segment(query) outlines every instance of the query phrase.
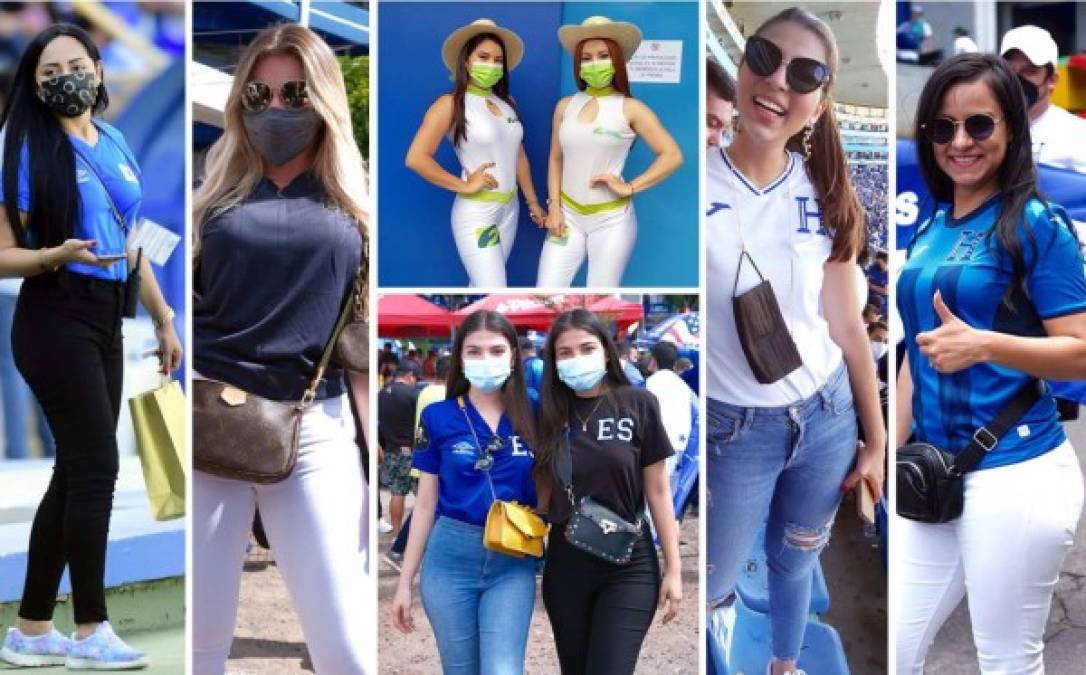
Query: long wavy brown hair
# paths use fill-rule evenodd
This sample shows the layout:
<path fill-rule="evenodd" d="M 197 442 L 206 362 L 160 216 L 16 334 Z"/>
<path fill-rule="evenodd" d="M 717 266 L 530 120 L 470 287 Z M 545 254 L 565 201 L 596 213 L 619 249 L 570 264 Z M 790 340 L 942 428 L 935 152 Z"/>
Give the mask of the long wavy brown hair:
<path fill-rule="evenodd" d="M 839 65 L 839 57 L 834 34 L 824 22 L 808 10 L 792 6 L 769 18 L 754 33 L 759 36 L 770 27 L 783 22 L 791 22 L 811 32 L 819 39 L 828 56 L 831 78 L 822 88 L 824 110 L 813 127 L 810 158 L 807 163 L 807 172 L 820 197 L 824 222 L 833 237 L 830 259 L 835 262 L 852 262 L 864 255 L 866 246 L 866 231 L 865 218 L 852 184 L 847 160 L 833 107 L 832 88 Z M 788 140 L 786 147 L 790 150 L 803 153 L 803 130 Z"/>

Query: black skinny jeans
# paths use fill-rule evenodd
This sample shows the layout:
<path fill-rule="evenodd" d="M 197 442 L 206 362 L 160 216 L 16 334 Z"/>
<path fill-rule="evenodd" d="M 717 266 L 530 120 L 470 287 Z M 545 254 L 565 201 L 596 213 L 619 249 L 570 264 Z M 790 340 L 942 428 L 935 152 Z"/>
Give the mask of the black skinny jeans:
<path fill-rule="evenodd" d="M 542 596 L 551 624 L 563 675 L 620 675 L 633 674 L 643 641 L 655 615 L 661 582 L 659 561 L 647 526 L 634 548 L 630 562 L 625 565 L 612 564 L 573 547 L 565 540 L 564 526 L 552 527 L 542 583 Z"/>
<path fill-rule="evenodd" d="M 116 435 L 123 376 L 122 324 L 123 284 L 64 272 L 31 277 L 24 282 L 17 302 L 12 329 L 12 347 L 15 363 L 41 405 L 57 443 L 52 479 L 35 515 L 31 531 L 25 584 L 19 615 L 26 620 L 52 620 L 60 580 L 66 564 L 69 569 L 76 623 L 107 621 L 104 578 L 108 530 L 119 463 Z"/>

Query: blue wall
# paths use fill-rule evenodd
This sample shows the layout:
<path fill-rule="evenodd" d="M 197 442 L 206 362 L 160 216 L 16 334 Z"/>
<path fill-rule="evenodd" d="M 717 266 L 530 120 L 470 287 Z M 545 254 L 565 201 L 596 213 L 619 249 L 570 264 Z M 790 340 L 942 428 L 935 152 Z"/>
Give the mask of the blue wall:
<path fill-rule="evenodd" d="M 403 166 L 405 154 L 429 105 L 452 85 L 440 56 L 441 44 L 454 29 L 484 16 L 516 32 L 525 42 L 525 57 L 510 77 L 511 91 L 518 103 L 525 130 L 525 148 L 532 166 L 534 183 L 541 199 L 546 198 L 546 166 L 551 134 L 551 118 L 558 99 L 575 91 L 570 58 L 557 40 L 557 27 L 599 14 L 636 23 L 649 39 L 680 39 L 684 41 L 680 85 L 634 83 L 632 93 L 651 107 L 680 146 L 686 161 L 671 178 L 635 199 L 639 230 L 637 243 L 622 283 L 626 286 L 698 286 L 698 248 L 697 169 L 700 146 L 698 111 L 699 98 L 698 3 L 681 1 L 646 3 L 380 3 L 378 10 L 379 33 L 378 204 L 379 282 L 381 286 L 438 287 L 466 286 L 467 278 L 451 235 L 449 217 L 454 194 L 430 184 Z M 506 271 L 510 286 L 534 286 L 545 232 L 535 227 L 522 203 L 520 225 Z M 642 141 L 636 142 L 625 171 L 627 180 L 641 174 L 654 157 Z M 460 168 L 449 143 L 443 142 L 435 159 L 457 176 Z M 583 270 L 576 283 L 583 285 Z"/>

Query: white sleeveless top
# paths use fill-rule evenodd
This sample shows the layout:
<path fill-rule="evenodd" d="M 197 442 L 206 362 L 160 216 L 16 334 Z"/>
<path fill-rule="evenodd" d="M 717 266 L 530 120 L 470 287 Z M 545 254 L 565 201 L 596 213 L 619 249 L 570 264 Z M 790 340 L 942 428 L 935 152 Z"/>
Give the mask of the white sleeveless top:
<path fill-rule="evenodd" d="M 636 135 L 623 114 L 624 95 L 618 92 L 597 98 L 598 110 L 596 118 L 589 123 L 579 121 L 578 116 L 585 105 L 595 97 L 581 91 L 573 95 L 565 110 L 559 131 L 559 140 L 563 155 L 561 185 L 562 192 L 578 203 L 584 205 L 592 205 L 615 201 L 619 197 L 605 186 L 591 188 L 588 183 L 592 177 L 601 174 L 613 174 L 621 177 L 629 152 Z"/>
<path fill-rule="evenodd" d="M 464 98 L 466 129 L 466 138 L 458 145 L 453 146 L 462 168 L 461 177 L 466 180 L 468 175 L 483 163 L 494 162 L 495 166 L 487 171 L 498 180 L 498 187 L 491 191 L 506 194 L 513 193 L 517 190 L 516 172 L 518 155 L 523 136 L 522 124 L 513 109 L 496 95 L 485 97 L 467 91 Z M 488 99 L 496 105 L 501 112 L 500 117 L 493 114 L 486 103 Z"/>
<path fill-rule="evenodd" d="M 843 353 L 829 335 L 829 327 L 822 313 L 821 296 L 825 264 L 831 253 L 832 239 L 823 224 L 820 199 L 807 174 L 801 155 L 790 152 L 786 171 L 763 189 L 755 188 L 730 162 L 722 148 L 709 148 L 706 159 L 707 212 L 705 238 L 707 244 L 708 397 L 727 403 L 751 407 L 775 407 L 788 405 L 813 395 L 842 363 Z M 769 280 L 804 365 L 773 384 L 760 384 L 753 375 L 739 341 L 733 313 L 732 299 L 741 247 L 741 238 L 764 278 Z M 748 260 L 744 260 L 735 293 L 743 294 L 761 281 Z"/>

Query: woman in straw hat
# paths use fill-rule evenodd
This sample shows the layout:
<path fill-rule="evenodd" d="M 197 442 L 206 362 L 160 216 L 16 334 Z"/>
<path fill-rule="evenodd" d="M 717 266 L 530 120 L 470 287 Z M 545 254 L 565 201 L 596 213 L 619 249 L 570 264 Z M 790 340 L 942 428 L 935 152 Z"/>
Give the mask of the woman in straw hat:
<path fill-rule="evenodd" d="M 631 197 L 665 180 L 683 163 L 679 147 L 649 107 L 632 97 L 625 65 L 641 43 L 641 32 L 635 25 L 598 16 L 586 19 L 580 26 L 569 25 L 559 28 L 559 40 L 573 56 L 574 78 L 580 92 L 559 101 L 554 113 L 548 176 L 549 212 L 546 222 L 548 233 L 541 256 L 537 285 L 541 287 L 568 287 L 588 256 L 587 285 L 591 287 L 618 287 L 636 239 L 637 224 Z M 658 157 L 641 175 L 628 181 L 621 177 L 630 148 L 636 138 L 641 137 Z"/>
<path fill-rule="evenodd" d="M 488 19 L 479 19 L 454 31 L 445 41 L 442 51 L 443 62 L 453 75 L 454 89 L 437 99 L 428 110 L 407 153 L 406 165 L 431 183 L 455 193 L 451 219 L 454 240 L 473 287 L 506 287 L 505 263 L 512 249 L 519 216 L 519 205 L 516 196 L 518 185 L 523 193 L 533 221 L 542 226 L 546 217 L 534 190 L 527 156 L 522 145 L 523 130 L 516 104 L 509 92 L 509 72 L 517 66 L 524 54 L 523 42 L 516 34 Z M 462 167 L 460 177 L 447 171 L 433 158 L 444 136 L 451 142 Z"/>

